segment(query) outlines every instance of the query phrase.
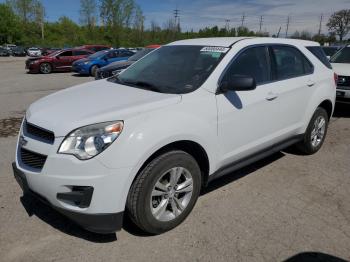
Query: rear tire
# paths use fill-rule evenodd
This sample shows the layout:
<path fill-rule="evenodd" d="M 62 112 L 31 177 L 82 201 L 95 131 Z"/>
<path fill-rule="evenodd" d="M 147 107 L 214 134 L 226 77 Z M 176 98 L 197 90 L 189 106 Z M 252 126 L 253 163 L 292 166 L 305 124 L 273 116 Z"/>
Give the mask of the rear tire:
<path fill-rule="evenodd" d="M 40 64 L 40 69 L 39 67 L 40 73 L 44 74 L 48 74 L 52 72 L 52 68 L 51 64 L 47 63 L 44 63 Z"/>
<path fill-rule="evenodd" d="M 95 65 L 91 67 L 90 72 L 91 76 L 96 77 L 96 73 L 97 73 L 98 66 Z"/>
<path fill-rule="evenodd" d="M 297 149 L 303 153 L 307 155 L 311 155 L 317 152 L 322 146 L 324 142 L 327 133 L 329 118 L 327 111 L 319 106 L 316 110 L 312 118 L 311 119 L 306 131 L 304 135 L 304 139 L 296 145 Z"/>
<path fill-rule="evenodd" d="M 128 196 L 126 210 L 130 218 L 139 228 L 148 233 L 153 234 L 159 234 L 172 229 L 184 221 L 193 208 L 199 196 L 201 185 L 201 171 L 195 159 L 187 153 L 182 151 L 170 151 L 152 160 L 141 172 L 136 178 L 132 185 Z"/>

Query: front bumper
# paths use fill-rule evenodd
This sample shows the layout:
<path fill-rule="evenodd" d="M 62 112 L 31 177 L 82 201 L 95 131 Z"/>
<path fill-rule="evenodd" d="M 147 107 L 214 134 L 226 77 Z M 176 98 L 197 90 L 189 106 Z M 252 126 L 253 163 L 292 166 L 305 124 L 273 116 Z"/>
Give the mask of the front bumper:
<path fill-rule="evenodd" d="M 62 214 L 67 217 L 80 226 L 91 232 L 99 233 L 103 234 L 112 233 L 118 231 L 122 228 L 123 220 L 123 212 L 111 213 L 103 214 L 105 213 L 93 214 L 88 214 L 70 210 L 60 207 L 54 205 L 45 197 L 36 192 L 31 189 L 27 180 L 25 173 L 18 169 L 15 162 L 12 163 L 13 173 L 16 180 L 22 189 L 25 194 L 29 194 L 34 197 L 41 201 L 50 206 Z M 58 192 L 57 196 L 60 194 Z"/>
<path fill-rule="evenodd" d="M 28 192 L 44 200 L 51 206 L 83 227 L 94 232 L 105 233 L 114 232 L 121 229 L 122 218 L 128 193 L 133 177 L 133 167 L 126 167 L 112 168 L 108 167 L 104 164 L 102 155 L 86 161 L 82 161 L 71 155 L 58 154 L 57 151 L 64 138 L 62 137 L 56 137 L 49 143 L 32 136 L 28 131 L 27 125 L 23 122 L 17 143 L 16 156 L 16 161 L 13 165 L 14 174 L 17 181 L 22 187 L 24 192 Z M 39 168 L 37 166 L 40 160 L 44 160 L 42 161 Z"/>
<path fill-rule="evenodd" d="M 35 63 L 26 63 L 25 68 L 27 70 L 31 73 L 39 73 L 39 65 Z"/>
<path fill-rule="evenodd" d="M 336 101 L 339 102 L 350 102 L 350 87 L 338 86 L 336 92 Z"/>
<path fill-rule="evenodd" d="M 85 75 L 89 75 L 90 73 L 90 67 L 89 65 L 81 64 L 73 64 L 72 67 L 72 71 L 77 73 L 80 74 Z"/>

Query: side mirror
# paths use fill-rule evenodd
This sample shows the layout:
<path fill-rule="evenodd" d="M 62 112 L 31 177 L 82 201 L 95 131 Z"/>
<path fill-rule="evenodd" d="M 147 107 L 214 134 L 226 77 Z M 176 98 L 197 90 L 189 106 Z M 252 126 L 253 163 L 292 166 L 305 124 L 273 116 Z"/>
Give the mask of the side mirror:
<path fill-rule="evenodd" d="M 220 84 L 219 88 L 222 93 L 224 93 L 228 91 L 247 91 L 254 90 L 256 87 L 256 83 L 254 78 L 250 76 L 242 75 L 234 75 L 228 80 L 222 81 Z"/>

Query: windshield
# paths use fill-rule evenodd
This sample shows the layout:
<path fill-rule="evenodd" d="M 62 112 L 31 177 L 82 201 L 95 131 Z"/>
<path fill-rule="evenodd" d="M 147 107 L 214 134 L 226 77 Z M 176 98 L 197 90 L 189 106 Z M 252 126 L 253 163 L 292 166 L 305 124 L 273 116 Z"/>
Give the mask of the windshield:
<path fill-rule="evenodd" d="M 137 61 L 143 57 L 147 54 L 154 50 L 155 49 L 147 48 L 145 49 L 144 49 L 140 51 L 138 51 L 135 55 L 131 56 L 128 60 L 133 61 Z"/>
<path fill-rule="evenodd" d="M 191 92 L 200 87 L 209 76 L 224 56 L 228 49 L 224 47 L 185 46 L 165 46 L 156 50 L 134 64 L 123 72 L 117 77 L 109 79 L 126 85 L 164 93 L 182 94 Z"/>
<path fill-rule="evenodd" d="M 339 49 L 336 47 L 323 47 L 323 51 L 325 52 L 326 56 L 330 56 L 330 57 L 336 53 Z"/>
<path fill-rule="evenodd" d="M 108 50 L 104 50 L 97 52 L 89 56 L 90 59 L 99 59 L 107 53 L 108 53 Z"/>
<path fill-rule="evenodd" d="M 338 52 L 331 58 L 331 62 L 334 63 L 350 63 L 350 47 L 345 47 Z"/>
<path fill-rule="evenodd" d="M 56 51 L 55 51 L 47 55 L 47 56 L 52 57 L 56 56 L 57 55 L 62 51 L 60 50 Z"/>

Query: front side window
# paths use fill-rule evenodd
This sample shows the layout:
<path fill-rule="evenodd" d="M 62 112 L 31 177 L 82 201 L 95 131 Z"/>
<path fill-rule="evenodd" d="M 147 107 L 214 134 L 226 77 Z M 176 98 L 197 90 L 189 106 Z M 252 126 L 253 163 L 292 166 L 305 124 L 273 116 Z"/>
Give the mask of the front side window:
<path fill-rule="evenodd" d="M 299 50 L 293 47 L 287 46 L 271 46 L 272 53 L 274 68 L 275 68 L 274 72 L 276 80 L 282 80 L 295 77 L 301 76 L 312 73 L 313 69 L 312 65 Z"/>
<path fill-rule="evenodd" d="M 60 57 L 71 56 L 72 56 L 72 51 L 67 51 L 63 52 L 60 54 L 59 55 Z"/>
<path fill-rule="evenodd" d="M 244 51 L 240 54 L 235 59 L 226 72 L 224 77 L 222 81 L 229 81 L 230 77 L 234 77 L 236 75 L 246 76 L 250 76 L 254 78 L 257 85 L 265 83 L 270 80 L 269 65 L 266 51 L 266 47 L 262 46 L 257 47 L 252 47 Z"/>
<path fill-rule="evenodd" d="M 110 52 L 106 55 L 108 60 L 109 59 L 110 59 L 118 57 L 118 51 L 112 51 Z"/>
<path fill-rule="evenodd" d="M 345 47 L 335 54 L 331 59 L 331 63 L 350 63 L 350 47 Z"/>
<path fill-rule="evenodd" d="M 114 81 L 134 87 L 141 88 L 164 93 L 182 94 L 192 92 L 202 85 L 213 71 L 229 49 L 224 47 L 187 46 L 165 46 L 156 50 L 134 64 L 122 73 L 117 78 L 111 78 L 110 81 Z"/>

